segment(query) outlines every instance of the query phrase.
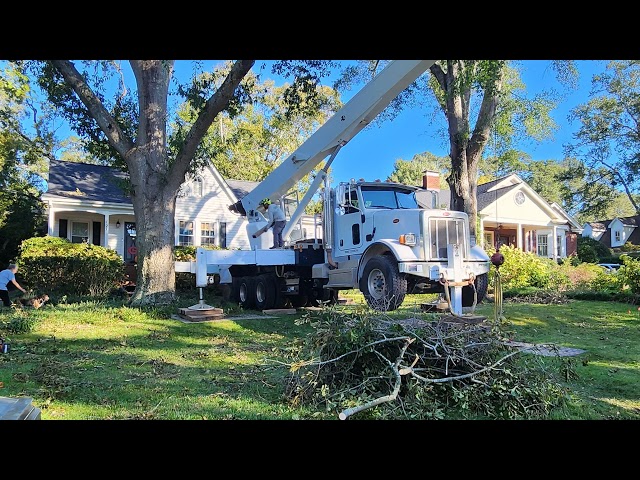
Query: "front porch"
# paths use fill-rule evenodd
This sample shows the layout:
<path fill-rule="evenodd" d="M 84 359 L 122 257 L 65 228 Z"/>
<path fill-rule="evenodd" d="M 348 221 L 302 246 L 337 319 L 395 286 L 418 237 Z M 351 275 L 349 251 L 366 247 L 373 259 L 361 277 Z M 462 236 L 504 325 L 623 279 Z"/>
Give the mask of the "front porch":
<path fill-rule="evenodd" d="M 525 252 L 531 252 L 539 257 L 550 258 L 555 260 L 569 256 L 577 252 L 577 234 L 568 230 L 568 225 L 559 225 L 553 224 L 541 225 L 526 224 L 518 222 L 499 222 L 481 219 L 481 233 L 482 245 L 485 249 L 490 247 L 497 249 L 504 245 L 517 248 Z"/>

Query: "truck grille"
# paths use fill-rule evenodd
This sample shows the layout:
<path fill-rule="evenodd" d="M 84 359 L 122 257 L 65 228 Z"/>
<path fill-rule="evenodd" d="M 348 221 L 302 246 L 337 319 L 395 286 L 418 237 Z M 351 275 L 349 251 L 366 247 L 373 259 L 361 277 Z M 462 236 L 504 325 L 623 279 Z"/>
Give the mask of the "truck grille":
<path fill-rule="evenodd" d="M 431 260 L 447 260 L 447 244 L 460 244 L 463 254 L 463 259 L 467 259 L 468 246 L 467 241 L 468 235 L 465 228 L 465 223 L 462 218 L 430 218 L 429 223 L 429 230 L 427 238 L 429 239 L 429 256 Z"/>

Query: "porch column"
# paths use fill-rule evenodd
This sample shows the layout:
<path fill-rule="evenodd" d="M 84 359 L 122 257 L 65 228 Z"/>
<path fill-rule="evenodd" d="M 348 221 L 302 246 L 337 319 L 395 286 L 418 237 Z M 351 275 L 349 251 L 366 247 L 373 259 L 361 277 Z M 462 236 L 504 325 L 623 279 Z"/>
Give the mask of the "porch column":
<path fill-rule="evenodd" d="M 553 227 L 552 241 L 553 251 L 553 259 L 557 261 L 557 244 L 556 246 L 557 240 L 557 228 L 555 224 Z"/>
<path fill-rule="evenodd" d="M 53 237 L 55 225 L 55 211 L 52 207 L 52 205 L 50 201 L 48 204 L 48 235 Z"/>
<path fill-rule="evenodd" d="M 104 247 L 108 248 L 109 244 L 108 242 L 109 238 L 108 236 L 109 232 L 109 224 L 110 214 L 105 212 L 104 217 Z"/>
<path fill-rule="evenodd" d="M 522 229 L 522 225 L 521 223 L 517 223 L 517 247 L 519 250 L 523 250 L 523 246 Z"/>
<path fill-rule="evenodd" d="M 481 239 L 481 243 L 483 250 L 487 247 L 485 238 L 484 233 L 484 217 L 480 216 L 480 229 L 479 238 Z M 478 244 L 478 242 L 475 243 Z"/>

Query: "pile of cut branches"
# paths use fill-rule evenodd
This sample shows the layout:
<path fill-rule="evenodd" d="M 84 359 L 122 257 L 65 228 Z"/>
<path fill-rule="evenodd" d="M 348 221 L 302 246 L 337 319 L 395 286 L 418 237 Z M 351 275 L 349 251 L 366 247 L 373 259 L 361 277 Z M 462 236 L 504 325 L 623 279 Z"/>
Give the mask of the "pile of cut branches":
<path fill-rule="evenodd" d="M 570 300 L 566 294 L 560 291 L 548 290 L 539 290 L 535 292 L 526 294 L 518 294 L 510 296 L 506 301 L 514 303 L 550 304 L 566 304 L 570 302 Z"/>
<path fill-rule="evenodd" d="M 394 318 L 369 310 L 348 314 L 335 309 L 328 309 L 320 313 L 311 313 L 300 320 L 314 326 L 314 332 L 300 342 L 291 352 L 290 374 L 287 378 L 286 397 L 293 405 L 306 405 L 336 413 L 341 420 L 357 414 L 361 417 L 390 419 L 403 418 L 417 419 L 460 418 L 541 418 L 562 402 L 564 392 L 558 383 L 553 382 L 550 374 L 534 356 L 519 355 L 519 350 L 506 344 L 499 326 L 487 323 L 473 324 L 441 321 L 436 314 L 417 314 L 405 319 Z"/>

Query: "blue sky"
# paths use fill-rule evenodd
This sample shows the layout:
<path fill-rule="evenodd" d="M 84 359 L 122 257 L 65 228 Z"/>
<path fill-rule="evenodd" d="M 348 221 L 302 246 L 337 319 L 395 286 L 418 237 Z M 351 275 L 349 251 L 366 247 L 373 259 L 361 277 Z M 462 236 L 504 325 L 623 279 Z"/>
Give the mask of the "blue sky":
<path fill-rule="evenodd" d="M 448 146 L 443 138 L 436 134 L 437 127 L 430 124 L 427 116 L 430 112 L 424 109 L 415 108 L 404 111 L 392 121 L 386 121 L 379 126 L 373 125 L 360 132 L 341 150 L 332 165 L 332 182 L 347 180 L 351 178 L 363 178 L 367 180 L 384 179 L 393 171 L 394 162 L 398 159 L 409 160 L 417 153 L 429 152 L 439 156 L 448 155 Z M 535 160 L 559 160 L 563 158 L 563 145 L 572 140 L 572 134 L 577 130 L 578 125 L 570 123 L 567 118 L 572 108 L 587 101 L 593 74 L 604 72 L 607 60 L 581 60 L 577 62 L 580 73 L 579 88 L 568 94 L 566 98 L 552 114 L 559 128 L 553 138 L 537 144 L 532 142 L 520 145 L 520 149 L 526 152 Z M 526 60 L 518 62 L 522 65 L 522 77 L 530 95 L 551 88 L 561 89 L 556 79 L 549 60 Z M 179 60 L 176 64 L 176 75 L 181 76 L 191 71 L 182 69 L 190 66 L 190 62 Z M 355 89 L 342 97 L 343 101 L 347 101 L 358 91 Z M 440 113 L 436 119 L 440 123 L 439 128 L 444 125 L 444 117 Z M 265 61 L 257 60 L 253 68 L 257 70 Z M 218 61 L 206 61 L 205 65 L 211 66 Z M 281 84 L 283 80 L 275 78 L 276 83 Z"/>
<path fill-rule="evenodd" d="M 429 124 L 425 110 L 412 109 L 405 111 L 392 121 L 386 121 L 380 127 L 374 126 L 364 130 L 350 141 L 340 152 L 333 164 L 333 177 L 335 181 L 363 177 L 367 180 L 384 179 L 393 171 L 394 162 L 398 159 L 409 160 L 416 154 L 428 151 L 438 156 L 446 156 L 449 152 L 448 145 L 442 137 L 437 135 L 435 126 Z M 603 72 L 607 61 L 579 61 L 580 81 L 579 88 L 568 96 L 551 115 L 559 127 L 553 138 L 538 144 L 531 142 L 520 145 L 520 149 L 526 152 L 535 160 L 559 160 L 563 158 L 563 144 L 569 142 L 578 125 L 570 123 L 567 118 L 572 108 L 587 101 L 593 74 Z M 534 93 L 552 87 L 559 88 L 554 73 L 550 68 L 550 61 L 545 60 L 523 61 L 523 79 L 530 93 Z M 444 125 L 444 116 L 440 113 L 435 120 Z"/>

